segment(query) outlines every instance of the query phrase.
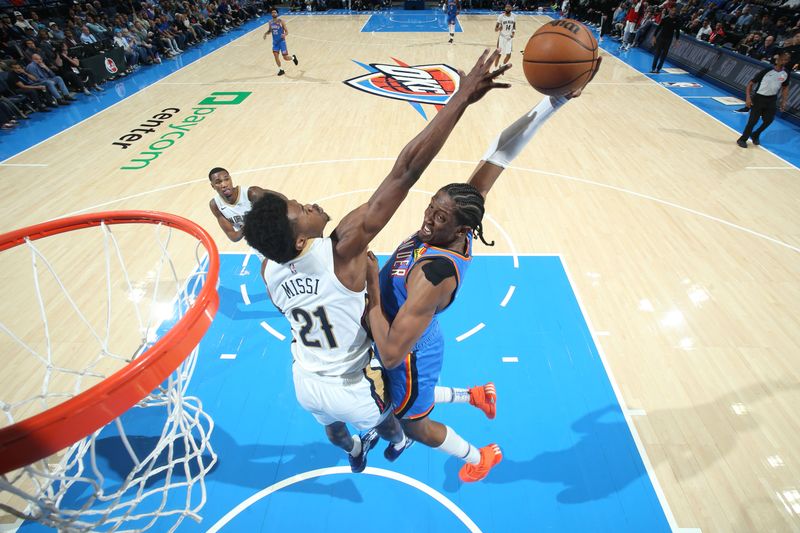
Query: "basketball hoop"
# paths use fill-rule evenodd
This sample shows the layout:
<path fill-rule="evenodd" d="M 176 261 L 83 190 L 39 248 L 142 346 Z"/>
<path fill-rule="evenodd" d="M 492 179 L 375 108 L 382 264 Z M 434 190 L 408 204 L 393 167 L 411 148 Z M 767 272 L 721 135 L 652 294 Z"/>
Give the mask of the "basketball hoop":
<path fill-rule="evenodd" d="M 29 332 L 17 333 L 0 320 L 0 328 L 23 355 L 41 366 L 45 378 L 33 397 L 7 401 L 5 390 L 0 397 L 0 411 L 11 424 L 0 429 L 0 508 L 22 519 L 35 520 L 51 527 L 86 530 L 116 530 L 127 523 L 137 530 L 148 529 L 163 515 L 178 515 L 171 532 L 186 515 L 199 520 L 197 512 L 205 502 L 204 476 L 217 460 L 209 442 L 214 421 L 203 411 L 199 400 L 185 394 L 196 363 L 197 345 L 212 322 L 220 301 L 216 290 L 219 271 L 219 253 L 210 235 L 196 223 L 176 215 L 144 211 L 119 211 L 83 215 L 52 221 L 0 235 L 0 252 L 26 245 L 33 271 L 33 284 L 45 339 L 31 340 Z M 84 277 L 105 275 L 107 315 L 100 327 L 86 313 L 65 277 L 55 272 L 54 259 L 48 259 L 34 241 L 69 232 L 85 233 L 94 240 L 99 235 L 88 228 L 100 228 L 105 255 L 89 249 L 73 278 L 85 283 Z M 65 326 L 71 345 L 78 343 L 72 337 L 95 339 L 101 348 L 85 350 L 94 353 L 91 362 L 78 368 L 68 368 L 58 359 L 58 341 L 52 332 L 71 312 L 48 318 L 54 298 L 42 293 L 47 282 L 63 291 L 58 301 L 77 315 L 76 326 Z M 147 415 L 167 418 L 157 442 L 147 451 L 136 450 L 124 428 L 122 415 L 133 408 L 155 409 Z M 109 486 L 110 476 L 97 467 L 97 439 L 118 439 L 134 467 Z M 144 289 L 137 289 L 130 272 L 132 262 L 149 265 L 147 281 L 153 287 L 148 319 L 143 319 Z M 188 248 L 190 242 L 194 249 L 195 269 L 183 282 L 169 247 Z M 138 336 L 139 340 L 119 352 L 111 348 L 116 338 L 111 324 L 137 325 L 136 329 L 120 335 L 121 342 Z M 127 239 L 138 248 L 126 261 L 111 226 L 126 225 Z M 187 491 L 183 510 L 166 510 L 166 492 L 180 486 Z M 170 307 L 177 319 L 168 331 L 159 333 L 164 320 L 152 309 Z M 140 248 L 145 239 L 132 232 L 153 231 L 156 243 L 151 259 Z M 50 391 L 51 385 L 68 375 L 71 391 Z M 133 308 L 114 320 L 113 307 L 122 300 Z M 18 420 L 16 415 L 39 403 L 45 410 Z M 55 259 L 74 251 L 70 245 L 55 249 Z M 137 506 L 148 498 L 161 501 L 154 506 Z M 199 485 L 200 499 L 190 497 L 193 484 Z M 115 365 L 123 367 L 105 374 L 98 369 Z M 100 381 L 82 391 L 81 384 L 94 379 Z M 88 263 L 94 258 L 98 264 L 95 275 Z M 180 481 L 171 471 L 181 464 Z M 164 270 L 172 274 L 172 280 L 161 280 Z M 171 303 L 155 301 L 166 293 Z M 197 252 L 202 244 L 206 251 L 202 260 Z M 76 333 L 83 326 L 88 332 Z M 173 237 L 173 228 L 181 231 Z"/>

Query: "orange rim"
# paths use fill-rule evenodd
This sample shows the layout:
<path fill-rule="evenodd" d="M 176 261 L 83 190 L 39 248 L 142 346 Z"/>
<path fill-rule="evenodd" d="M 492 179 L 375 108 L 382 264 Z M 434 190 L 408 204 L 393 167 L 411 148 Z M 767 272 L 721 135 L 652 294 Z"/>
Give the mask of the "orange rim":
<path fill-rule="evenodd" d="M 53 454 L 71 445 L 112 421 L 149 394 L 173 372 L 199 342 L 212 322 L 219 305 L 219 298 L 216 289 L 219 272 L 219 255 L 215 242 L 203 228 L 188 219 L 175 215 L 152 211 L 113 211 L 82 215 L 55 220 L 0 235 L 0 252 L 22 244 L 28 239 L 32 241 L 67 232 L 107 224 L 163 224 L 183 231 L 200 240 L 208 254 L 208 269 L 206 280 L 193 305 L 177 323 L 147 351 L 100 383 L 48 410 L 0 430 L 0 474 L 5 474 Z"/>

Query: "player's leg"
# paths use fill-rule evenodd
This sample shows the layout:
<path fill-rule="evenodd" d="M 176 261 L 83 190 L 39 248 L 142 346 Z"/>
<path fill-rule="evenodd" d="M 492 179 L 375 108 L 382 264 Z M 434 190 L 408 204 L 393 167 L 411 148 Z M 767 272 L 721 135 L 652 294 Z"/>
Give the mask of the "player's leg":
<path fill-rule="evenodd" d="M 284 74 L 284 72 L 281 66 L 279 51 L 274 49 L 273 50 L 273 54 L 275 62 L 279 69 L 278 74 L 279 76 Z"/>
<path fill-rule="evenodd" d="M 509 54 L 506 54 L 504 59 L 503 62 L 504 65 L 508 63 L 509 62 L 511 57 L 511 53 L 507 53 Z"/>
<path fill-rule="evenodd" d="M 486 477 L 491 469 L 502 461 L 502 452 L 497 444 L 491 444 L 482 448 L 478 448 L 468 442 L 459 435 L 450 427 L 425 417 L 414 419 L 402 419 L 403 428 L 408 436 L 425 444 L 466 462 L 458 474 L 463 482 L 471 482 L 478 481 Z"/>
<path fill-rule="evenodd" d="M 373 357 L 363 372 L 363 379 L 358 387 L 352 389 L 359 395 L 351 401 L 354 408 L 354 425 L 360 429 L 368 429 L 374 427 L 378 435 L 389 442 L 384 454 L 389 461 L 394 461 L 412 444 L 403 431 L 399 421 L 392 412 L 389 381 L 385 370 L 381 365 L 377 357 Z"/>
<path fill-rule="evenodd" d="M 436 404 L 449 403 L 467 403 L 481 410 L 490 419 L 494 419 L 496 415 L 496 411 L 497 395 L 495 386 L 492 381 L 484 385 L 473 387 L 468 389 L 451 387 L 436 386 L 434 392 Z"/>
<path fill-rule="evenodd" d="M 494 68 L 497 68 L 499 64 L 499 62 L 500 56 L 498 55 L 495 59 L 494 64 Z M 501 45 L 501 38 L 499 35 L 498 38 L 496 45 L 496 49 L 500 49 Z"/>
<path fill-rule="evenodd" d="M 761 117 L 763 122 L 752 134 L 751 138 L 754 145 L 760 145 L 760 135 L 773 121 L 777 111 L 776 102 L 767 102 L 762 107 Z"/>
<path fill-rule="evenodd" d="M 284 40 L 281 47 L 281 52 L 283 55 L 284 60 L 289 61 L 291 61 L 296 65 L 300 64 L 297 58 L 296 55 L 290 55 L 287 48 L 286 41 Z"/>
<path fill-rule="evenodd" d="M 435 405 L 435 388 L 442 368 L 444 343 L 440 331 L 436 330 L 430 332 L 417 343 L 415 350 L 408 354 L 402 364 L 388 372 L 396 415 L 400 418 L 404 430 L 407 436 L 462 460 L 466 463 L 460 473 L 462 481 L 477 481 L 486 476 L 491 468 L 501 461 L 502 455 L 498 447 L 493 444 L 480 449 L 470 444 L 449 427 L 434 421 L 428 417 Z"/>
<path fill-rule="evenodd" d="M 755 126 L 761 117 L 761 109 L 757 99 L 753 101 L 753 102 L 747 124 L 742 134 L 738 140 L 737 138 L 737 144 L 741 147 L 746 148 L 747 144 L 746 142 L 750 137 Z"/>
<path fill-rule="evenodd" d="M 448 17 L 449 39 L 448 43 L 453 43 L 454 36 L 455 30 L 455 17 Z"/>

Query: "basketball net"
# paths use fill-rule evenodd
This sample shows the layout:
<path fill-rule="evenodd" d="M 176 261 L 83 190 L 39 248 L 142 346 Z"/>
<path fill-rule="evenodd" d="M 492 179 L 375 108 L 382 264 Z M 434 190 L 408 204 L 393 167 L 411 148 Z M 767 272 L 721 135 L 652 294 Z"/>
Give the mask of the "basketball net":
<path fill-rule="evenodd" d="M 93 394 L 93 384 L 103 385 L 133 367 L 164 365 L 164 357 L 153 361 L 146 355 L 170 328 L 179 329 L 205 284 L 211 284 L 216 299 L 218 255 L 212 239 L 197 238 L 204 230 L 192 222 L 174 216 L 143 212 L 118 212 L 96 220 L 79 231 L 64 230 L 40 233 L 84 234 L 79 238 L 102 240 L 102 251 L 85 248 L 79 275 L 60 275 L 59 256 L 74 250 L 73 246 L 50 248 L 52 239 L 27 238 L 13 252 L 29 257 L 36 311 L 40 323 L 23 329 L 0 320 L 0 330 L 5 336 L 4 349 L 14 349 L 14 363 L 24 362 L 25 371 L 14 384 L 37 380 L 28 395 L 17 397 L 3 387 L 0 396 L 0 434 L 23 425 L 35 411 L 46 414 L 62 403 Z M 112 406 L 115 400 L 112 394 L 89 396 L 92 406 L 124 413 L 95 424 L 87 435 L 67 447 L 0 474 L 0 509 L 23 520 L 32 520 L 61 531 L 142 531 L 159 523 L 159 531 L 174 531 L 186 516 L 200 522 L 199 512 L 206 500 L 204 477 L 213 467 L 217 458 L 209 441 L 215 425 L 198 398 L 187 393 L 198 356 L 196 341 L 187 357 L 160 376 L 154 390 L 144 390 L 125 407 Z M 69 352 L 76 338 L 81 338 L 83 360 L 67 365 L 62 343 Z M 91 275 L 93 295 L 77 292 L 73 280 L 85 281 Z M 119 328 L 132 329 L 125 337 L 135 340 L 122 348 L 114 344 Z M 117 239 L 118 229 L 126 233 L 125 241 L 137 247 L 135 252 L 125 254 Z M 147 282 L 129 270 L 130 261 L 147 266 Z M 177 273 L 184 267 L 178 263 L 195 264 L 189 278 L 181 279 Z M 204 332 L 217 309 L 215 304 L 205 308 Z M 151 258 L 141 251 L 146 238 L 151 239 Z M 4 443 L 0 437 L 0 466 L 5 459 Z M 76 416 L 74 424 L 84 424 L 89 415 Z M 32 338 L 31 331 L 43 333 L 42 338 Z M 54 315 L 55 301 L 62 307 Z M 104 298 L 106 309 L 97 309 Z M 207 248 L 200 258 L 201 243 Z M 145 217 L 137 221 L 130 213 Z M 33 446 L 35 437 L 25 437 Z M 57 327 L 66 332 L 55 335 Z"/>

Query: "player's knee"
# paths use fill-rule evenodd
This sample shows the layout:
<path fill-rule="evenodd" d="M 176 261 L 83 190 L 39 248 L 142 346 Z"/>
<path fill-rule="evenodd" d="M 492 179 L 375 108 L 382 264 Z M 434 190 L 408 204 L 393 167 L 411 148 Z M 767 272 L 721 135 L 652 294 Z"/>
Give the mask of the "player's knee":
<path fill-rule="evenodd" d="M 331 442 L 336 445 L 340 445 L 350 437 L 345 424 L 341 422 L 335 422 L 326 426 L 325 427 L 326 434 Z"/>
<path fill-rule="evenodd" d="M 430 446 L 434 446 L 433 442 L 432 425 L 428 418 L 422 418 L 424 419 L 414 420 L 404 419 L 401 421 L 402 427 L 407 436 L 415 440 Z"/>

